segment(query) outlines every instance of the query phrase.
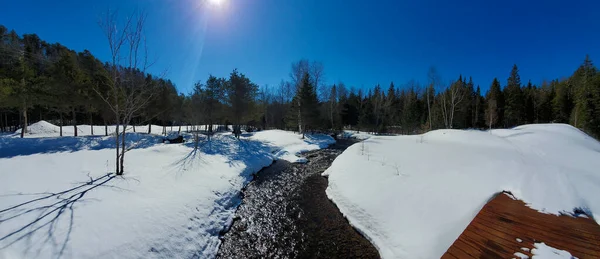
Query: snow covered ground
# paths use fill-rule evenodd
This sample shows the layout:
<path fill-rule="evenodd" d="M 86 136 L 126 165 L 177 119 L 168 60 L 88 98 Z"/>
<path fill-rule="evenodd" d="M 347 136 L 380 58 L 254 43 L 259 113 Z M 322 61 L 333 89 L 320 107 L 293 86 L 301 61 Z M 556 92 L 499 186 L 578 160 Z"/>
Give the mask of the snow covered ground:
<path fill-rule="evenodd" d="M 60 137 L 60 127 L 45 121 L 39 121 L 28 126 L 27 132 L 23 137 L 30 138 L 55 137 Z M 103 136 L 107 134 L 109 135 L 114 133 L 116 127 L 113 125 L 103 126 L 105 125 L 77 125 L 78 136 Z M 138 125 L 136 126 L 128 125 L 126 132 L 148 133 L 149 125 Z M 74 136 L 75 127 L 71 125 L 62 126 L 63 136 Z M 151 134 L 162 134 L 163 130 L 163 126 L 155 125 L 150 125 L 151 129 Z M 179 131 L 179 126 L 167 126 L 165 128 L 167 132 L 175 132 Z M 21 129 L 19 129 L 11 136 L 16 137 L 20 137 Z M 186 131 L 189 126 L 181 126 L 181 131 Z M 197 125 L 200 129 L 204 129 L 204 125 Z M 94 133 L 92 135 L 92 128 Z M 122 129 L 118 130 L 122 132 Z"/>
<path fill-rule="evenodd" d="M 578 208 L 589 211 L 597 221 L 600 217 L 600 143 L 577 129 L 565 124 L 545 124 L 541 125 L 528 125 L 506 130 L 479 131 L 437 130 L 422 135 L 385 137 L 374 136 L 349 148 L 334 161 L 332 165 L 324 174 L 329 176 L 328 195 L 356 228 L 372 241 L 384 258 L 439 258 L 462 232 L 483 206 L 496 193 L 504 190 L 509 191 L 533 208 L 546 213 L 569 213 Z"/>
<path fill-rule="evenodd" d="M 291 162 L 303 163 L 307 161 L 306 158 L 298 156 L 299 153 L 318 149 L 325 148 L 329 145 L 335 143 L 335 140 L 329 136 L 320 134 L 312 135 L 306 135 L 303 140 L 301 135 L 291 135 L 290 132 L 279 130 L 270 130 L 268 131 L 257 132 L 250 137 L 250 139 L 272 144 L 282 148 L 275 152 L 275 156 L 279 159 L 282 159 Z"/>
<path fill-rule="evenodd" d="M 47 132 L 32 130 L 33 134 L 24 139 L 7 136 L 0 137 L 0 258 L 172 258 L 213 257 L 218 249 L 220 231 L 231 222 L 234 211 L 240 201 L 238 193 L 251 179 L 251 175 L 278 158 L 278 153 L 287 153 L 283 158 L 297 161 L 296 152 L 325 146 L 334 140 L 326 136 L 315 136 L 302 140 L 294 133 L 279 131 L 267 131 L 245 135 L 240 143 L 229 133 L 217 134 L 211 143 L 202 143 L 199 150 L 195 152 L 192 143 L 167 145 L 160 143 L 161 136 L 134 133 L 128 134 L 128 141 L 137 147 L 126 154 L 125 173 L 124 177 L 114 177 L 110 174 L 114 166 L 114 138 L 99 136 L 77 137 L 53 137 Z M 32 128 L 50 128 L 54 125 L 33 125 Z"/>
<path fill-rule="evenodd" d="M 365 140 L 375 135 L 365 132 L 356 131 L 350 130 L 344 130 L 341 137 L 344 138 L 354 138 L 360 140 Z"/>

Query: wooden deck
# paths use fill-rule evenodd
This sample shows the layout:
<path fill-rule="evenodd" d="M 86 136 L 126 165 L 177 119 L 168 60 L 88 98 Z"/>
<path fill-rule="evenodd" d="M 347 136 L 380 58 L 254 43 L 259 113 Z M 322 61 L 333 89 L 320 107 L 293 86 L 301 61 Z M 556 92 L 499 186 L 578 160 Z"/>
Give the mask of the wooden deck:
<path fill-rule="evenodd" d="M 498 195 L 485 205 L 474 219 L 442 257 L 443 258 L 519 258 L 513 254 L 519 252 L 532 258 L 531 250 L 535 243 L 543 242 L 549 246 L 570 252 L 574 256 L 580 258 L 600 258 L 600 226 L 592 219 L 585 217 L 573 217 L 565 215 L 559 216 L 541 213 L 526 206 L 524 202 L 514 199 L 508 194 L 503 193 Z"/>

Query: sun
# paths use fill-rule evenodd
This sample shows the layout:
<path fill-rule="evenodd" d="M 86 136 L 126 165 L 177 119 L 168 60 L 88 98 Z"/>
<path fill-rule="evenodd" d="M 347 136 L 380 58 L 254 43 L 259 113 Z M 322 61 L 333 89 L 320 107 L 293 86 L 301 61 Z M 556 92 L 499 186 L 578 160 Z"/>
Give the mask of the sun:
<path fill-rule="evenodd" d="M 222 5 L 224 1 L 225 0 L 206 0 L 210 5 L 218 7 Z"/>

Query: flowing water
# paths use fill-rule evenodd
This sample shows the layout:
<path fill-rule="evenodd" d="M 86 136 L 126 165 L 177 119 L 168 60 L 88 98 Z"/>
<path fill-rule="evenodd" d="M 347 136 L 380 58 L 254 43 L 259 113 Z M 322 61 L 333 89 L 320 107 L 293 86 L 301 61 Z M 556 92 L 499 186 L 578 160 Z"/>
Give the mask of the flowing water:
<path fill-rule="evenodd" d="M 310 161 L 305 164 L 294 164 L 281 160 L 260 171 L 255 178 L 243 191 L 243 200 L 236 213 L 232 226 L 222 237 L 222 242 L 217 257 L 222 258 L 380 258 L 377 250 L 361 235 L 353 229 L 334 204 L 326 197 L 327 179 L 320 174 L 329 167 L 335 158 L 355 141 L 349 140 L 340 140 L 329 148 L 308 152 L 303 154 Z"/>

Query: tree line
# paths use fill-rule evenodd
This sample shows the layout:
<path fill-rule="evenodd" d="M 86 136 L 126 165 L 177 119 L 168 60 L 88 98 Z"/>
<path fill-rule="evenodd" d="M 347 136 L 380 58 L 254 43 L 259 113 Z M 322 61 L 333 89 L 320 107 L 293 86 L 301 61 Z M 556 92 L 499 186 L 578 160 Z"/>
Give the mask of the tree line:
<path fill-rule="evenodd" d="M 255 128 L 277 128 L 304 132 L 317 130 L 336 131 L 349 128 L 369 132 L 414 134 L 441 128 L 465 129 L 506 128 L 529 123 L 568 123 L 596 137 L 600 136 L 600 74 L 588 56 L 570 77 L 543 82 L 539 85 L 521 82 L 518 67 L 514 65 L 506 80 L 494 79 L 486 93 L 469 77 L 460 75 L 450 82 L 443 82 L 435 68 L 428 70 L 426 84 L 410 81 L 403 85 L 376 86 L 369 88 L 347 87 L 344 83 L 326 84 L 323 63 L 304 60 L 292 63 L 289 78 L 278 85 L 260 87 L 236 69 L 226 77 L 209 76 L 206 80 L 197 82 L 190 93 L 178 93 L 174 84 L 163 75 L 157 76 L 146 73 L 147 59 L 138 60 L 139 45 L 131 48 L 129 56 L 121 57 L 118 49 L 111 49 L 113 61 L 102 62 L 88 51 L 76 52 L 58 43 L 47 43 L 34 34 L 21 35 L 0 25 L 0 130 L 13 131 L 39 120 L 47 120 L 59 125 L 95 124 L 99 125 L 130 124 L 134 125 L 155 124 L 166 126 L 207 125 L 205 130 L 211 132 L 217 129 L 212 125 L 232 125 L 238 137 L 242 127 Z M 136 33 L 130 33 L 128 42 L 140 43 L 141 38 L 135 39 Z M 124 65 L 116 60 L 129 59 L 129 63 Z M 117 43 L 118 35 L 112 35 L 113 43 Z M 106 130 L 95 134 L 106 134 Z"/>

